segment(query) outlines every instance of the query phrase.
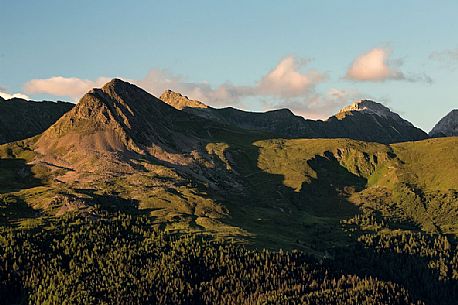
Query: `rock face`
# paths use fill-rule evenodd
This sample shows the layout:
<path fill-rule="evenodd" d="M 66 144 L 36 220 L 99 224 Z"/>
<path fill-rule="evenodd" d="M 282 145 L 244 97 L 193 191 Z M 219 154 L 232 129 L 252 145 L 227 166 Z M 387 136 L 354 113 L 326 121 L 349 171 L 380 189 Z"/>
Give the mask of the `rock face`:
<path fill-rule="evenodd" d="M 340 111 L 326 121 L 318 120 L 309 120 L 295 115 L 288 109 L 273 110 L 262 113 L 248 112 L 229 107 L 220 109 L 209 107 L 193 107 L 196 101 L 189 103 L 187 98 L 168 90 L 160 97 L 163 101 L 176 108 L 192 114 L 219 122 L 228 125 L 246 129 L 268 132 L 278 137 L 291 138 L 346 138 L 383 143 L 391 143 L 427 139 L 428 135 L 420 129 L 415 127 L 409 122 L 379 103 L 367 100 L 358 101 Z M 187 107 L 180 107 L 186 103 Z"/>
<path fill-rule="evenodd" d="M 54 123 L 64 114 L 74 107 L 73 103 L 42 101 L 42 102 L 29 101 L 17 98 L 6 100 L 0 97 L 0 144 L 21 140 L 34 136 L 41 133 Z"/>
<path fill-rule="evenodd" d="M 453 110 L 439 121 L 430 132 L 429 135 L 432 137 L 441 137 L 458 136 L 458 109 L 454 109 L 456 110 Z"/>

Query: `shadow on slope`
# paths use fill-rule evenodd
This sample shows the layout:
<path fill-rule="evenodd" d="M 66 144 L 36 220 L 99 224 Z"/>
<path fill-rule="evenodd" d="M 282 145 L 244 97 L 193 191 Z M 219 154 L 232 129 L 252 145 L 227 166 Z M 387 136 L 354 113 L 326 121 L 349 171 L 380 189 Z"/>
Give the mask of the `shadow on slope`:
<path fill-rule="evenodd" d="M 121 212 L 125 213 L 140 214 L 147 214 L 147 211 L 139 209 L 139 204 L 138 200 L 132 199 L 126 199 L 119 196 L 115 193 L 108 194 L 106 193 L 102 194 L 95 189 L 76 189 L 77 192 L 85 195 L 90 196 L 92 204 L 96 206 L 99 209 L 104 210 L 111 213 Z"/>
<path fill-rule="evenodd" d="M 36 175 L 33 171 L 31 165 L 27 164 L 25 159 L 0 159 L 0 194 L 4 193 L 13 192 L 42 185 L 43 185 L 42 181 L 36 177 Z"/>
<path fill-rule="evenodd" d="M 283 175 L 267 173 L 258 167 L 258 159 L 260 155 L 260 148 L 251 143 L 242 147 L 230 144 L 226 152 L 234 164 L 234 168 L 238 173 L 244 186 L 244 193 L 229 193 L 223 204 L 228 208 L 230 217 L 227 221 L 246 230 L 254 235 L 252 240 L 255 246 L 274 249 L 283 248 L 299 248 L 313 254 L 322 256 L 331 248 L 347 245 L 350 240 L 341 227 L 340 222 L 348 217 L 358 213 L 358 208 L 348 202 L 347 197 L 351 192 L 364 187 L 366 180 L 353 174 L 340 164 L 330 152 L 322 156 L 317 155 L 308 163 L 316 173 L 316 178 L 309 183 L 303 183 L 300 193 L 285 185 Z"/>
<path fill-rule="evenodd" d="M 26 221 L 33 221 L 33 219 L 39 217 L 41 213 L 39 211 L 35 210 L 28 205 L 22 198 L 9 194 L 0 195 L 0 226 L 7 226 L 26 225 L 25 224 L 18 223 L 22 220 Z"/>
<path fill-rule="evenodd" d="M 349 203 L 347 199 L 350 194 L 356 191 L 361 191 L 365 187 L 367 180 L 348 171 L 348 169 L 341 165 L 331 152 L 327 151 L 323 156 L 317 155 L 306 163 L 315 171 L 317 177 L 310 183 L 303 183 L 298 197 L 297 204 L 303 204 L 312 210 L 314 214 L 322 216 L 333 215 L 340 218 L 350 216 L 356 214 L 359 210 L 353 204 Z"/>

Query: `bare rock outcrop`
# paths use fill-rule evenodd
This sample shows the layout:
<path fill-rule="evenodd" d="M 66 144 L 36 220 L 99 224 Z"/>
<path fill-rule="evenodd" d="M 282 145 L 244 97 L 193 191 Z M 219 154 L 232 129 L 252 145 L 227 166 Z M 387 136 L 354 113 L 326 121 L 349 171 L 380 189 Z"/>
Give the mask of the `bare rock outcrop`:
<path fill-rule="evenodd" d="M 440 120 L 434 127 L 430 132 L 429 135 L 432 137 L 441 137 L 458 136 L 458 109 L 454 109 L 456 110 L 453 110 Z"/>

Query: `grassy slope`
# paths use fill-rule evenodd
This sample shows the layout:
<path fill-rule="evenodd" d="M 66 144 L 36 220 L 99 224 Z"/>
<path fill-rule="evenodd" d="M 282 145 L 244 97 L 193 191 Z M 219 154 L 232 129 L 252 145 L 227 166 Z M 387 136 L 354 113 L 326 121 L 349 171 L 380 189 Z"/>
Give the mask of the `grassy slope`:
<path fill-rule="evenodd" d="M 27 165 L 33 158 L 32 146 L 35 139 L 0 146 L 2 193 L 3 202 L 14 202 L 25 211 L 22 216 L 10 217 L 16 209 L 3 203 L 5 213 L 10 215 L 9 219 L 22 222 L 38 217 L 60 214 L 73 209 L 88 208 L 81 201 L 112 208 L 137 207 L 155 217 L 158 224 L 172 231 L 189 231 L 202 230 L 225 236 L 251 237 L 259 246 L 272 248 L 283 247 L 301 248 L 312 253 L 325 253 L 327 249 L 348 244 L 349 240 L 340 223 L 359 213 L 354 204 L 377 210 L 383 215 L 412 225 L 408 229 L 420 227 L 428 231 L 458 234 L 456 189 L 458 179 L 455 171 L 458 154 L 456 137 L 398 144 L 392 146 L 344 139 L 320 139 L 268 140 L 268 135 L 256 133 L 248 134 L 222 128 L 206 130 L 208 141 L 204 146 L 208 155 L 220 169 L 220 180 L 237 178 L 243 189 L 239 191 L 209 188 L 177 173 L 174 169 L 161 165 L 144 164 L 145 172 L 119 178 L 108 183 L 93 184 L 91 188 L 76 190 L 50 182 L 51 174 L 38 165 Z M 48 203 L 63 194 L 79 200 L 66 199 L 66 210 Z M 23 169 L 28 170 L 27 180 L 18 175 Z"/>
<path fill-rule="evenodd" d="M 249 193 L 247 204 L 239 204 L 231 209 L 232 221 L 256 236 L 261 245 L 271 245 L 276 242 L 280 246 L 294 245 L 313 251 L 347 243 L 346 234 L 342 232 L 339 223 L 358 213 L 353 204 L 374 210 L 391 220 L 393 231 L 401 228 L 412 230 L 422 229 L 429 232 L 457 234 L 458 201 L 456 192 L 458 175 L 456 171 L 457 149 L 457 138 L 447 138 L 398 144 L 390 146 L 344 139 L 321 139 L 269 140 L 257 141 L 251 146 L 226 148 L 226 153 L 236 161 L 233 167 L 241 173 Z"/>
<path fill-rule="evenodd" d="M 458 188 L 458 176 L 457 172 L 458 158 L 458 137 L 452 137 L 448 138 L 440 138 L 414 142 L 408 142 L 392 145 L 395 152 L 404 163 L 403 170 L 406 176 L 406 180 L 410 181 L 427 190 L 432 191 L 438 190 L 445 191 Z"/>
<path fill-rule="evenodd" d="M 458 173 L 457 169 L 458 159 L 458 137 L 433 139 L 417 142 L 410 142 L 393 145 L 394 151 L 402 161 L 399 167 L 399 173 L 400 186 L 393 191 L 395 201 L 404 206 L 409 216 L 416 222 L 421 224 L 422 228 L 428 231 L 441 233 L 458 234 Z"/>

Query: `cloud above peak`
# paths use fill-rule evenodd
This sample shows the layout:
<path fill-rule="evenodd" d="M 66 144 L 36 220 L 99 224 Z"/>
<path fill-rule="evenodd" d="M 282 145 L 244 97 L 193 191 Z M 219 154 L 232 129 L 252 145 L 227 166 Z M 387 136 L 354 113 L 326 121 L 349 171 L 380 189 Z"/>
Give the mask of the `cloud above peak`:
<path fill-rule="evenodd" d="M 29 94 L 47 94 L 57 96 L 68 97 L 76 101 L 83 95 L 87 92 L 93 88 L 100 87 L 111 79 L 107 77 L 100 77 L 94 81 L 92 80 L 82 79 L 74 77 L 67 78 L 62 76 L 56 76 L 46 79 L 33 79 L 27 82 L 24 86 L 24 90 Z"/>
<path fill-rule="evenodd" d="M 228 103 L 237 104 L 241 98 L 252 96 L 257 97 L 270 97 L 287 99 L 289 98 L 306 95 L 314 91 L 316 85 L 326 79 L 326 75 L 313 70 L 305 72 L 300 71 L 307 63 L 305 60 L 296 58 L 292 56 L 288 56 L 280 60 L 280 61 L 275 67 L 262 77 L 253 85 L 237 85 L 227 82 L 215 87 L 205 82 L 186 82 L 183 77 L 174 75 L 167 71 L 155 69 L 151 70 L 143 80 L 132 81 L 146 90 L 154 94 L 159 95 L 166 89 L 172 89 L 183 93 L 193 98 L 208 103 L 216 105 L 224 105 Z"/>
<path fill-rule="evenodd" d="M 391 50 L 382 48 L 375 48 L 362 54 L 356 58 L 348 69 L 345 78 L 358 81 L 374 81 L 397 80 L 401 80 L 406 79 L 404 73 L 399 70 L 400 61 L 390 61 Z"/>
<path fill-rule="evenodd" d="M 327 77 L 323 74 L 313 70 L 303 73 L 299 69 L 306 65 L 308 61 L 295 59 L 293 56 L 289 56 L 282 59 L 277 66 L 261 79 L 258 85 L 253 91 L 258 95 L 267 95 L 283 97 L 292 97 L 306 94 L 318 83 L 324 80 Z"/>

